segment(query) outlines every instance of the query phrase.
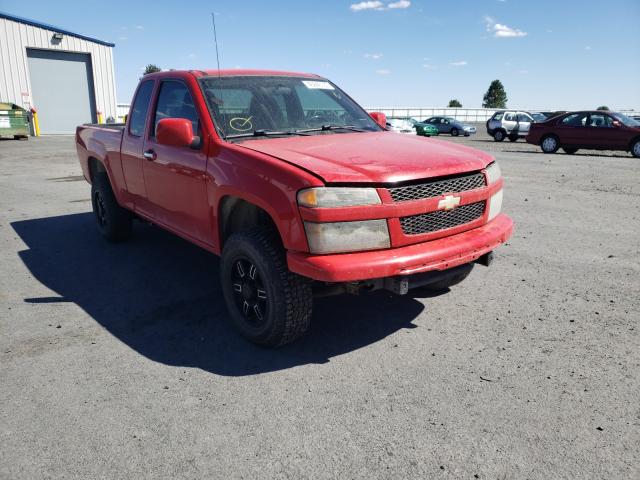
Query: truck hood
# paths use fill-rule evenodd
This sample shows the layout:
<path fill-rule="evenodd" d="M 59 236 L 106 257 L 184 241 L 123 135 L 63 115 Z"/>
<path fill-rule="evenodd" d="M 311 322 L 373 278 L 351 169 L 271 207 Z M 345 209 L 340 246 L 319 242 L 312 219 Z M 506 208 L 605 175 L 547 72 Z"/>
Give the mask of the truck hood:
<path fill-rule="evenodd" d="M 302 168 L 316 175 L 328 183 L 391 183 L 456 174 L 483 169 L 494 160 L 491 155 L 475 149 L 447 141 L 408 135 L 401 135 L 391 132 L 372 132 L 368 133 L 338 133 L 324 134 L 305 137 L 293 137 L 251 140 L 240 143 L 238 146 L 272 156 Z"/>

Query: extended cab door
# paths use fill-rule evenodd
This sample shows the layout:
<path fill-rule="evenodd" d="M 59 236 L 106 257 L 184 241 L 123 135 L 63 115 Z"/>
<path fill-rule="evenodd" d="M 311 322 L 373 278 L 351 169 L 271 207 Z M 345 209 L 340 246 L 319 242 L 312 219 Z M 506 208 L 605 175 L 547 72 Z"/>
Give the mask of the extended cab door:
<path fill-rule="evenodd" d="M 202 138 L 200 117 L 188 87 L 181 79 L 165 79 L 160 82 L 148 132 L 144 147 L 144 175 L 148 201 L 153 210 L 152 215 L 157 222 L 179 233 L 208 244 L 212 244 L 211 225 L 206 188 L 206 180 L 207 158 L 205 146 L 206 139 Z M 157 124 L 162 118 L 184 118 L 192 122 L 194 134 L 201 138 L 199 146 L 173 146 L 160 144 L 156 141 L 155 132 Z"/>
<path fill-rule="evenodd" d="M 143 170 L 143 151 L 147 122 L 147 118 L 150 107 L 155 81 L 151 79 L 140 83 L 136 92 L 123 136 L 121 147 L 121 161 L 127 191 L 133 203 L 134 210 L 148 215 L 151 213 L 148 205 Z"/>

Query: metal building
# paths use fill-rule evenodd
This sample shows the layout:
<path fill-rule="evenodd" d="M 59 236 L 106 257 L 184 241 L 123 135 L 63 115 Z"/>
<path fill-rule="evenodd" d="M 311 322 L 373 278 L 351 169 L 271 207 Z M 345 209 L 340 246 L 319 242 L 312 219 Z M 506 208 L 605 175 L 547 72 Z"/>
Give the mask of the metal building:
<path fill-rule="evenodd" d="M 105 119 L 110 117 L 117 118 L 113 52 L 114 44 L 92 38 L 49 25 L 0 12 L 0 102 L 14 103 L 28 109 L 33 107 L 37 110 L 41 134 L 59 134 L 74 133 L 77 125 L 89 122 L 98 122 L 98 113 Z"/>

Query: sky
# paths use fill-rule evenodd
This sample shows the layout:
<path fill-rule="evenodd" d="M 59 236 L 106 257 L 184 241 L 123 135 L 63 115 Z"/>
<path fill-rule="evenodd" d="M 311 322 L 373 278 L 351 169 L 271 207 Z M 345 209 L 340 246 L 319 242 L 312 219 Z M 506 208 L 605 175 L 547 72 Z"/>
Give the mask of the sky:
<path fill-rule="evenodd" d="M 330 79 L 365 107 L 427 107 L 446 106 L 450 99 L 456 98 L 467 108 L 481 107 L 483 96 L 492 80 L 499 79 L 504 84 L 511 108 L 570 110 L 606 105 L 613 109 L 640 109 L 640 0 L 380 0 L 268 1 L 260 0 L 170 1 L 138 2 L 132 1 L 0 0 L 0 10 L 117 44 L 114 51 L 118 102 L 128 103 L 146 64 L 153 63 L 163 68 L 190 69 L 217 68 L 211 14 L 215 11 L 221 67 L 270 69 L 317 73 Z"/>

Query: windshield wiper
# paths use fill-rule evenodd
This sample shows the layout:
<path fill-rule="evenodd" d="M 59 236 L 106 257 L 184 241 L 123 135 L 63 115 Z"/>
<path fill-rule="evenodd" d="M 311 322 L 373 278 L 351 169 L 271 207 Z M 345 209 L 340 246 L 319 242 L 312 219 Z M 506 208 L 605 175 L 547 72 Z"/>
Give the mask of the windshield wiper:
<path fill-rule="evenodd" d="M 342 130 L 348 130 L 358 132 L 365 132 L 366 130 L 357 127 L 352 125 L 322 125 L 321 127 L 315 128 L 310 129 L 296 130 L 296 132 L 301 133 L 321 131 Z"/>
<path fill-rule="evenodd" d="M 295 135 L 306 136 L 305 131 L 276 131 L 260 129 L 252 132 L 248 132 L 239 134 L 226 135 L 225 139 L 245 138 L 252 137 L 258 137 L 281 136 L 288 136 Z"/>

